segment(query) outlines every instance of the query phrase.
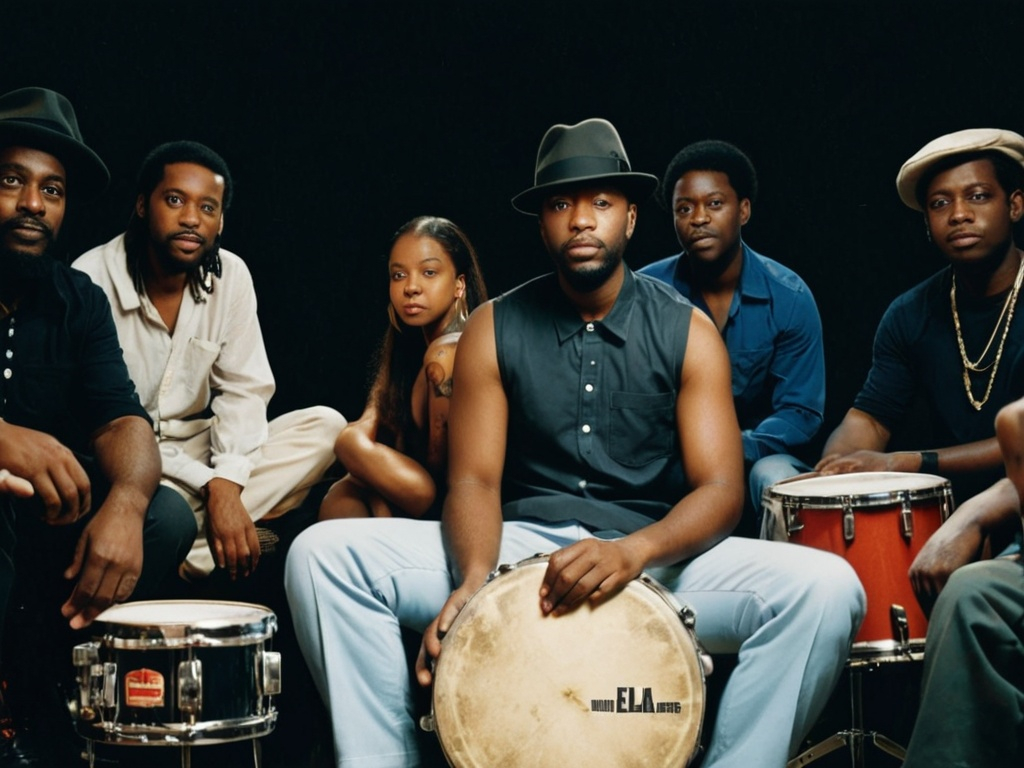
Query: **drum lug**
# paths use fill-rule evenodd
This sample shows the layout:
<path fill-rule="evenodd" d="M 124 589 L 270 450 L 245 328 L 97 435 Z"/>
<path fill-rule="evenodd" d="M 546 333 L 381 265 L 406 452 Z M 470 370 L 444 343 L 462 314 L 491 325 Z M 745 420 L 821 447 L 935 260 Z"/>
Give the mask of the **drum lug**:
<path fill-rule="evenodd" d="M 799 507 L 794 506 L 787 502 L 783 502 L 783 512 L 785 519 L 787 533 L 791 535 L 804 529 L 804 525 L 799 515 Z"/>
<path fill-rule="evenodd" d="M 281 693 L 282 686 L 281 665 L 281 654 L 277 652 L 266 651 L 261 654 L 261 663 L 262 671 L 258 674 L 257 679 L 261 681 L 262 685 L 261 695 L 266 696 L 277 695 Z"/>
<path fill-rule="evenodd" d="M 196 722 L 201 714 L 203 693 L 202 688 L 202 662 L 196 659 L 179 662 L 178 671 L 178 707 L 181 712 L 188 717 L 190 724 Z"/>
<path fill-rule="evenodd" d="M 433 714 L 422 716 L 419 720 L 419 727 L 425 732 L 431 733 L 435 731 L 436 725 L 435 718 Z"/>
<path fill-rule="evenodd" d="M 909 495 L 905 493 L 902 496 L 902 502 L 900 518 L 902 534 L 909 541 L 913 536 L 913 518 Z"/>
<path fill-rule="evenodd" d="M 843 497 L 843 516 L 842 523 L 844 540 L 849 543 L 853 541 L 855 537 L 855 526 L 854 513 L 850 497 Z"/>
<path fill-rule="evenodd" d="M 696 612 L 688 605 L 683 605 L 678 612 L 684 626 L 691 630 L 694 630 L 696 622 Z"/>
<path fill-rule="evenodd" d="M 900 650 L 905 650 L 909 649 L 909 624 L 906 612 L 903 606 L 896 604 L 891 604 L 890 609 L 890 616 L 893 635 L 893 639 L 898 643 Z"/>

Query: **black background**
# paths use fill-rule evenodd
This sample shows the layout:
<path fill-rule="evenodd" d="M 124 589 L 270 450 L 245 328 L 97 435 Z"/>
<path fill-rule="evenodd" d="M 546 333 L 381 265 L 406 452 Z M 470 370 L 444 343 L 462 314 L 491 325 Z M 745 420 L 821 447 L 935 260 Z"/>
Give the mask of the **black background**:
<path fill-rule="evenodd" d="M 1024 3 L 1012 2 L 638 2 L 392 2 L 212 0 L 172 2 L 57 1 L 0 8 L 0 89 L 36 85 L 54 88 L 73 100 L 86 141 L 107 161 L 114 179 L 108 194 L 94 202 L 74 198 L 62 241 L 69 257 L 112 237 L 127 223 L 136 168 L 147 151 L 161 141 L 191 137 L 223 153 L 236 179 L 235 203 L 227 215 L 223 245 L 245 257 L 256 280 L 263 331 L 279 385 L 271 413 L 317 403 L 331 404 L 352 418 L 362 409 L 369 358 L 385 326 L 387 295 L 383 257 L 394 229 L 416 214 L 438 214 L 460 223 L 477 247 L 492 296 L 550 268 L 532 219 L 512 210 L 508 198 L 530 185 L 537 144 L 548 126 L 601 115 L 617 125 L 635 169 L 658 174 L 681 146 L 703 138 L 724 138 L 746 149 L 760 173 L 761 194 L 744 237 L 754 248 L 798 270 L 816 294 L 825 329 L 829 397 L 824 434 L 835 426 L 864 380 L 875 326 L 889 301 L 942 264 L 925 241 L 920 216 L 900 205 L 893 182 L 901 163 L 927 141 L 950 130 L 989 126 L 1024 131 L 1020 54 L 1024 31 Z M 654 201 L 645 204 L 626 260 L 635 268 L 678 250 L 669 217 Z"/>

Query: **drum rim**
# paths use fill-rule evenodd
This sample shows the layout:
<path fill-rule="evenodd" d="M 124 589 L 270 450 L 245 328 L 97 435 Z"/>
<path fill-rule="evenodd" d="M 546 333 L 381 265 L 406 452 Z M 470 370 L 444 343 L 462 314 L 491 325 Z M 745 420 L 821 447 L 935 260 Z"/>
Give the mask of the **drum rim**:
<path fill-rule="evenodd" d="M 838 494 L 830 496 L 810 496 L 791 494 L 776 489 L 781 486 L 770 487 L 765 492 L 767 499 L 789 506 L 799 505 L 804 509 L 833 509 L 846 506 L 857 509 L 866 509 L 889 506 L 895 503 L 925 501 L 932 499 L 944 499 L 952 497 L 952 487 L 949 479 L 936 477 L 940 482 L 932 486 L 913 489 L 899 489 L 862 493 Z"/>
<path fill-rule="evenodd" d="M 94 624 L 103 629 L 102 637 L 105 644 L 116 649 L 150 649 L 157 648 L 238 646 L 253 645 L 271 638 L 277 629 L 277 615 L 266 606 L 239 601 L 209 600 L 149 600 L 121 603 L 108 609 L 94 619 Z M 232 621 L 226 618 L 205 618 L 190 622 L 180 618 L 170 621 L 132 621 L 114 620 L 111 614 L 128 607 L 151 608 L 157 606 L 188 606 L 197 604 L 208 606 L 228 606 L 245 609 L 256 616 Z"/>
<path fill-rule="evenodd" d="M 704 723 L 707 707 L 707 685 L 705 668 L 700 656 L 702 649 L 694 625 L 694 614 L 691 607 L 682 605 L 672 592 L 646 573 L 642 573 L 624 586 L 623 591 L 636 582 L 658 597 L 675 614 L 682 632 L 687 636 L 696 655 L 695 669 L 699 680 L 700 699 L 699 703 L 700 713 L 692 746 L 685 758 L 687 766 L 699 752 L 703 735 Z M 501 564 L 490 573 L 484 583 L 469 598 L 441 641 L 443 649 L 448 638 L 454 637 L 468 612 L 464 609 L 495 580 L 504 575 L 547 563 L 550 555 L 546 553 L 540 553 L 516 562 Z M 445 743 L 445 739 L 436 719 L 437 710 L 435 704 L 436 693 L 437 669 L 443 663 L 444 655 L 443 651 L 434 669 L 434 684 L 431 694 L 431 711 L 428 718 L 429 730 L 434 731 L 446 759 L 451 763 L 450 745 Z"/>

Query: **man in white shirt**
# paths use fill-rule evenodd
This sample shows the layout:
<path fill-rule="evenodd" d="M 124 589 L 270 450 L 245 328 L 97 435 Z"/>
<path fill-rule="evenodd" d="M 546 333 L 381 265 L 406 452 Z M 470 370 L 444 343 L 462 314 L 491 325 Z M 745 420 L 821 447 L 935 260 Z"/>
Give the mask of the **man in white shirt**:
<path fill-rule="evenodd" d="M 176 489 L 191 503 L 201 531 L 182 571 L 190 578 L 203 577 L 217 567 L 226 568 L 232 578 L 249 575 L 258 563 L 260 548 L 254 521 L 294 509 L 334 460 L 333 443 L 346 420 L 332 408 L 318 406 L 288 413 L 268 423 L 266 409 L 275 387 L 257 316 L 256 297 L 250 273 L 240 257 L 220 248 L 220 236 L 233 187 L 225 160 L 202 144 L 182 141 L 163 144 L 150 153 L 140 170 L 134 214 L 126 232 L 79 257 L 72 266 L 85 272 L 108 294 L 125 359 L 143 405 L 152 419 L 163 462 L 163 483 Z"/>

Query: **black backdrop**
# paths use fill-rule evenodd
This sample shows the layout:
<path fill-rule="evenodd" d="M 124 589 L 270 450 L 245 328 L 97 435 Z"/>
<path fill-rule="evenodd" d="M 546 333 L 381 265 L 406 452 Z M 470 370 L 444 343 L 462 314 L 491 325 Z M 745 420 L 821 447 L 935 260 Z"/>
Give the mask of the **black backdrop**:
<path fill-rule="evenodd" d="M 42 84 L 72 98 L 86 139 L 106 160 L 115 179 L 106 197 L 91 202 L 74 198 L 62 245 L 71 256 L 115 235 L 128 220 L 134 171 L 147 150 L 161 141 L 192 137 L 224 154 L 236 178 L 236 201 L 226 220 L 224 246 L 244 256 L 255 276 L 264 333 L 279 385 L 271 412 L 325 402 L 354 417 L 362 407 L 368 361 L 385 324 L 386 284 L 382 258 L 393 230 L 416 214 L 447 215 L 464 227 L 478 248 L 492 295 L 549 268 L 531 219 L 513 211 L 507 200 L 531 183 L 536 146 L 547 126 L 602 115 L 618 126 L 635 168 L 660 175 L 672 154 L 687 142 L 712 137 L 733 141 L 748 151 L 759 171 L 762 192 L 744 236 L 752 246 L 800 271 L 817 297 L 825 328 L 828 375 L 827 432 L 837 423 L 864 379 L 875 324 L 891 299 L 940 265 L 925 242 L 919 217 L 900 205 L 892 182 L 901 163 L 925 142 L 952 129 L 987 126 L 1024 130 L 1020 53 L 1024 32 L 1024 2 L 695 2 L 691 0 L 570 3 L 504 2 L 350 2 L 346 0 L 179 0 L 175 1 L 55 0 L 1 7 L 0 89 Z M 636 268 L 676 250 L 670 219 L 654 202 L 644 205 L 627 260 Z"/>

